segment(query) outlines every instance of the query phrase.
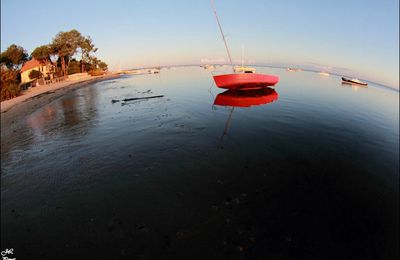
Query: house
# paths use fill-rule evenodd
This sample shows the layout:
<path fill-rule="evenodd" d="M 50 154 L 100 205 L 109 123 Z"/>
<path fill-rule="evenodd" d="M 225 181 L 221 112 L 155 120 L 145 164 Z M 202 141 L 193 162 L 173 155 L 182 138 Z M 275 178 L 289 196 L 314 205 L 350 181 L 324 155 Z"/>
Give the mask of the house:
<path fill-rule="evenodd" d="M 33 59 L 24 64 L 21 69 L 21 83 L 25 83 L 33 81 L 29 78 L 29 73 L 33 70 L 35 70 L 40 71 L 43 75 L 45 79 L 52 79 L 56 70 L 55 65 L 54 65 L 50 62 L 44 62 L 39 60 Z"/>

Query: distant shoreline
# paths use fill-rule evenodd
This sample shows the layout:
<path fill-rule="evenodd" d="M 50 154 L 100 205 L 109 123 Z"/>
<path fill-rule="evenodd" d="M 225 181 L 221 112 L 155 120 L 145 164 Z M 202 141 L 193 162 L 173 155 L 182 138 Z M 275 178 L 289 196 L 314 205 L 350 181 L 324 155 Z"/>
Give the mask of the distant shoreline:
<path fill-rule="evenodd" d="M 171 65 L 153 66 L 141 67 L 126 69 L 127 70 L 132 70 L 149 69 L 157 67 L 161 68 L 182 67 L 195 67 L 205 65 L 205 63 L 195 63 L 193 64 L 181 64 Z M 379 87 L 397 92 L 400 92 L 400 89 L 376 82 L 360 77 L 359 79 L 363 81 L 365 81 L 371 84 L 376 85 Z M 265 68 L 269 68 L 286 69 L 289 67 L 285 66 L 272 65 L 252 64 L 246 64 L 246 66 L 258 67 Z M 320 70 L 314 69 L 310 69 L 299 66 L 295 66 L 293 67 L 299 68 L 303 71 L 316 73 L 320 72 Z M 353 76 L 345 74 L 339 74 L 334 72 L 326 71 L 332 75 L 340 77 L 348 77 L 352 78 Z M 222 66 L 231 66 L 230 64 L 226 63 L 210 63 L 207 65 Z M 234 66 L 239 66 L 242 64 L 235 63 Z"/>

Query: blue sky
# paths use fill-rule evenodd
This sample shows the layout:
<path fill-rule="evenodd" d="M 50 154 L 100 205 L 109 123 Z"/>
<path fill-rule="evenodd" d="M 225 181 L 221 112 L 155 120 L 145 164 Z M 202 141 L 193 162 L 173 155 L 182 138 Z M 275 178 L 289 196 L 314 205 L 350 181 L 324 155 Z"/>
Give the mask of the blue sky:
<path fill-rule="evenodd" d="M 234 60 L 240 63 L 242 44 L 245 49 L 245 61 L 249 63 L 261 63 L 279 65 L 289 65 L 323 69 L 341 73 L 350 74 L 398 88 L 399 82 L 399 0 L 354 0 L 350 1 L 338 0 L 323 1 L 307 0 L 300 1 L 278 0 L 265 1 L 261 0 L 234 1 L 230 0 L 215 0 L 222 23 Z M 97 55 L 114 69 L 157 65 L 180 64 L 227 60 L 225 51 L 211 7 L 209 0 L 139 0 L 55 1 L 1 0 L 1 51 L 13 43 L 23 46 L 29 53 L 37 46 L 49 43 L 57 32 L 75 28 L 85 35 L 90 35 L 99 49 Z"/>

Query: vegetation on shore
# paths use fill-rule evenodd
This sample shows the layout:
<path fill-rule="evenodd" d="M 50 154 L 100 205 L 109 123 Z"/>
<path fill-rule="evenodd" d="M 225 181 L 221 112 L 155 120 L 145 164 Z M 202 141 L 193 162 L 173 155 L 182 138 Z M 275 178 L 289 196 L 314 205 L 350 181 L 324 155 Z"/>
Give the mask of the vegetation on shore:
<path fill-rule="evenodd" d="M 54 64 L 56 69 L 54 77 L 68 77 L 66 75 L 83 72 L 87 72 L 91 75 L 99 75 L 104 73 L 107 69 L 107 64 L 93 55 L 98 50 L 95 46 L 90 36 L 84 36 L 78 31 L 74 29 L 66 32 L 59 32 L 53 39 L 51 43 L 37 47 L 33 51 L 30 56 L 23 47 L 12 44 L 0 55 L 0 60 L 1 78 L 0 76 L 1 97 L 1 101 L 18 96 L 25 86 L 21 82 L 21 78 L 20 71 L 24 63 L 33 58 L 40 61 L 45 64 Z M 45 76 L 39 71 L 34 70 L 29 73 L 29 78 L 34 80 Z"/>

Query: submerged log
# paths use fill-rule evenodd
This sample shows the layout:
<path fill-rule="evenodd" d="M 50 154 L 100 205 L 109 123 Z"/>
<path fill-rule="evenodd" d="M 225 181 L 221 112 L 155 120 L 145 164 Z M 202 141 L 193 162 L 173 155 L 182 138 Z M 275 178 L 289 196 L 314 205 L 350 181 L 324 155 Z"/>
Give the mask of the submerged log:
<path fill-rule="evenodd" d="M 121 101 L 128 102 L 126 101 L 141 100 L 145 99 L 160 98 L 165 96 L 163 95 L 160 95 L 156 96 L 143 97 L 135 98 L 128 98 L 121 100 L 114 100 L 113 98 L 112 103 L 120 102 Z"/>

